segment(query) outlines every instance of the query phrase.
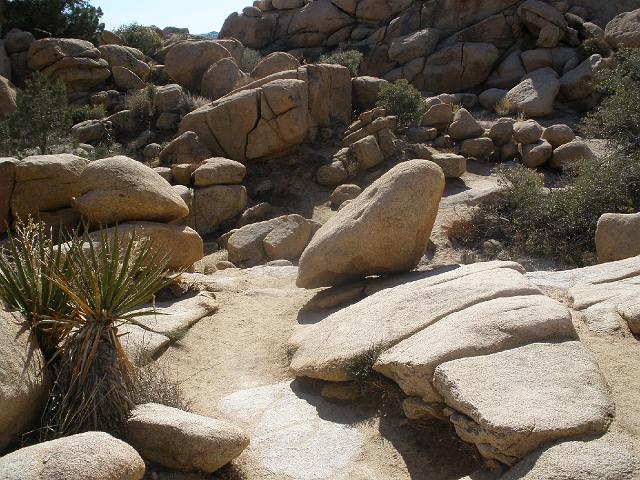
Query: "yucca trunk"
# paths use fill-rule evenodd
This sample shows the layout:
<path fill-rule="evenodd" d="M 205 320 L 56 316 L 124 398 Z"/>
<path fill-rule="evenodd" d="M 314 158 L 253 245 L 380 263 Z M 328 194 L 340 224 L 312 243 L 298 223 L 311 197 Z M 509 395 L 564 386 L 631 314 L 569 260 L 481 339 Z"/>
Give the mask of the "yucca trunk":
<path fill-rule="evenodd" d="M 123 351 L 117 336 L 117 330 L 111 322 L 89 321 L 78 328 L 68 339 L 60 357 L 59 372 L 53 388 L 53 393 L 46 410 L 43 435 L 49 438 L 69 435 L 94 430 L 106 430 L 117 435 L 121 430 L 132 408 L 130 364 Z"/>

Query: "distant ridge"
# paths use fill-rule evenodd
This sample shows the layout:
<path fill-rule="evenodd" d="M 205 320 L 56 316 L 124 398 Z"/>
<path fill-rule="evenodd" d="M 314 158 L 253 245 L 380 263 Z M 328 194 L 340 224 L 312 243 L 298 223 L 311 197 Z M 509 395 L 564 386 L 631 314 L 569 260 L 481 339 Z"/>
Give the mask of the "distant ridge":
<path fill-rule="evenodd" d="M 219 32 L 213 31 L 208 33 L 202 34 L 200 36 L 212 39 L 214 39 L 218 38 L 218 36 Z"/>

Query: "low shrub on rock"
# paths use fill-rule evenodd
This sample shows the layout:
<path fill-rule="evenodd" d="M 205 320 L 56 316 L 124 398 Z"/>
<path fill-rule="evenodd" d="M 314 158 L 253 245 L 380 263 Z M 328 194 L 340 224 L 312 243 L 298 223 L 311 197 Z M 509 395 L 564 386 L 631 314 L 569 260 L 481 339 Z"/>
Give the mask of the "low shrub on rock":
<path fill-rule="evenodd" d="M 363 54 L 356 50 L 348 50 L 346 51 L 339 51 L 329 55 L 324 55 L 320 57 L 320 63 L 341 65 L 349 69 L 352 77 L 358 76 L 359 67 L 363 59 Z"/>
<path fill-rule="evenodd" d="M 141 25 L 135 22 L 130 24 L 120 26 L 115 32 L 125 43 L 128 46 L 138 49 L 146 55 L 151 57 L 157 53 L 163 46 L 163 40 L 154 28 Z"/>
<path fill-rule="evenodd" d="M 382 84 L 380 88 L 379 98 L 377 105 L 385 108 L 387 115 L 392 115 L 397 117 L 399 122 L 404 125 L 416 125 L 420 123 L 426 111 L 426 106 L 419 91 L 404 78 L 393 83 Z"/>

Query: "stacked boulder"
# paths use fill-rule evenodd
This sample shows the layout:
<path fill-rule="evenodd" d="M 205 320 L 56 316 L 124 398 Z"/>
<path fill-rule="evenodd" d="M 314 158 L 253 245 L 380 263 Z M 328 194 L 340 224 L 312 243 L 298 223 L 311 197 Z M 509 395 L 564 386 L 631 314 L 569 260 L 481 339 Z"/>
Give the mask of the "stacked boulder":
<path fill-rule="evenodd" d="M 89 163 L 86 159 L 70 154 L 29 156 L 21 160 L 4 158 L 0 162 L 0 212 L 3 232 L 18 219 L 37 218 L 53 228 L 55 233 L 58 228 L 67 229 L 76 228 L 82 219 L 94 226 L 108 227 L 117 224 L 119 228 L 107 230 L 109 234 L 130 235 L 133 231 L 150 238 L 171 254 L 168 260 L 172 268 L 188 268 L 203 256 L 203 242 L 194 230 L 182 225 L 168 225 L 182 220 L 190 213 L 186 203 L 167 181 L 151 168 L 124 156 L 107 158 Z"/>
<path fill-rule="evenodd" d="M 437 93 L 494 87 L 508 91 L 522 82 L 527 82 L 510 95 L 515 101 L 521 98 L 524 90 L 542 76 L 550 82 L 539 95 L 543 97 L 538 103 L 552 103 L 559 90 L 564 100 L 584 99 L 590 92 L 580 80 L 597 68 L 601 57 L 593 57 L 583 64 L 578 49 L 584 41 L 595 45 L 603 55 L 610 51 L 606 39 L 627 36 L 627 44 L 633 44 L 632 19 L 617 19 L 617 24 L 625 27 L 610 27 L 606 37 L 602 27 L 616 15 L 640 5 L 637 0 L 623 3 L 599 2 L 546 2 L 538 0 L 501 0 L 469 4 L 463 0 L 449 0 L 444 4 L 414 0 L 366 1 L 317 0 L 285 2 L 266 0 L 228 17 L 220 33 L 221 38 L 237 38 L 245 45 L 263 52 L 286 51 L 298 58 L 315 58 L 321 54 L 335 50 L 357 49 L 365 54 L 360 74 L 392 80 L 406 78 L 419 89 Z M 533 82 L 526 76 L 544 68 L 550 68 L 545 74 L 535 73 Z M 632 33 L 620 35 L 615 32 L 620 28 Z M 559 81 L 567 87 L 557 90 Z"/>
<path fill-rule="evenodd" d="M 384 108 L 379 107 L 364 112 L 347 128 L 342 141 L 344 147 L 334 155 L 329 163 L 320 167 L 316 175 L 319 184 L 327 186 L 334 186 L 359 173 L 372 168 L 393 156 L 396 152 L 396 140 L 395 131 L 397 127 L 397 118 L 393 116 L 387 116 Z"/>
<path fill-rule="evenodd" d="M 351 119 L 351 78 L 348 70 L 344 67 L 333 65 L 308 65 L 300 68 L 270 75 L 186 115 L 180 123 L 179 133 L 194 131 L 213 154 L 244 163 L 254 160 L 290 152 L 300 144 L 315 139 L 325 129 L 348 124 Z M 228 129 L 233 124 L 233 130 Z"/>
<path fill-rule="evenodd" d="M 0 75 L 6 78 L 19 86 L 29 77 L 28 52 L 31 44 L 35 41 L 35 37 L 30 33 L 14 28 L 6 33 L 3 40 L 0 40 Z"/>

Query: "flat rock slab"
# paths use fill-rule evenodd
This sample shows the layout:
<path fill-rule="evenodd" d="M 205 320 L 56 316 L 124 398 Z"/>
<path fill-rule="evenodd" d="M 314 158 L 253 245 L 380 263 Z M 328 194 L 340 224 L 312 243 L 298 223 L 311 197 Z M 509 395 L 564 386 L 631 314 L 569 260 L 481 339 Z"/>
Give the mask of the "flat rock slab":
<path fill-rule="evenodd" d="M 221 411 L 245 426 L 251 436 L 251 444 L 247 450 L 257 457 L 263 468 L 272 473 L 277 478 L 294 478 L 298 480 L 319 480 L 340 478 L 363 449 L 365 440 L 363 434 L 354 427 L 344 424 L 327 421 L 320 417 L 318 412 L 331 409 L 333 405 L 319 397 L 305 398 L 294 390 L 288 381 L 278 384 L 235 392 L 223 398 L 219 406 Z"/>
<path fill-rule="evenodd" d="M 603 334 L 614 334 L 619 333 L 624 325 L 627 324 L 632 333 L 640 334 L 640 314 L 630 314 L 640 308 L 640 256 L 627 259 L 574 270 L 555 272 L 532 272 L 527 274 L 528 278 L 542 287 L 547 287 L 565 289 L 572 301 L 572 308 L 583 312 L 585 322 L 590 330 Z"/>
<path fill-rule="evenodd" d="M 520 272 L 513 269 L 517 264 L 497 262 L 488 262 L 462 267 L 448 272 L 380 291 L 353 305 L 336 312 L 322 321 L 307 328 L 295 335 L 291 342 L 291 348 L 296 350 L 291 362 L 291 369 L 297 375 L 332 381 L 349 381 L 348 367 L 363 357 L 389 348 L 450 314 L 489 300 L 505 297 L 540 294 L 539 289 L 529 282 Z"/>
<path fill-rule="evenodd" d="M 154 356 L 167 347 L 172 342 L 169 338 L 162 334 L 148 331 L 136 325 L 124 325 L 118 328 L 118 333 L 121 334 L 120 339 L 121 344 L 130 361 L 135 364 L 140 365 L 144 365 L 154 358 Z"/>
<path fill-rule="evenodd" d="M 437 366 L 445 362 L 462 358 L 490 354 L 532 343 L 551 340 L 575 338 L 570 311 L 560 303 L 542 295 L 521 296 L 500 298 L 477 304 L 454 313 L 446 317 L 396 345 L 382 354 L 374 365 L 374 369 L 395 381 L 407 395 L 420 396 L 426 402 L 439 402 L 443 400 L 433 387 L 433 375 Z"/>
<path fill-rule="evenodd" d="M 640 478 L 640 465 L 637 458 L 635 458 L 629 442 L 607 437 L 586 441 L 573 441 L 560 443 L 534 452 L 517 464 L 499 480 L 547 480 L 552 479 L 565 480 L 632 480 Z"/>
<path fill-rule="evenodd" d="M 605 433 L 613 417 L 614 407 L 607 385 L 593 357 L 580 343 L 571 341 L 557 344 L 537 343 L 490 355 L 460 359 L 444 363 L 435 369 L 434 385 L 449 407 L 456 411 L 450 418 L 460 438 L 476 445 L 483 456 L 511 465 L 545 443 L 560 439 Z"/>

